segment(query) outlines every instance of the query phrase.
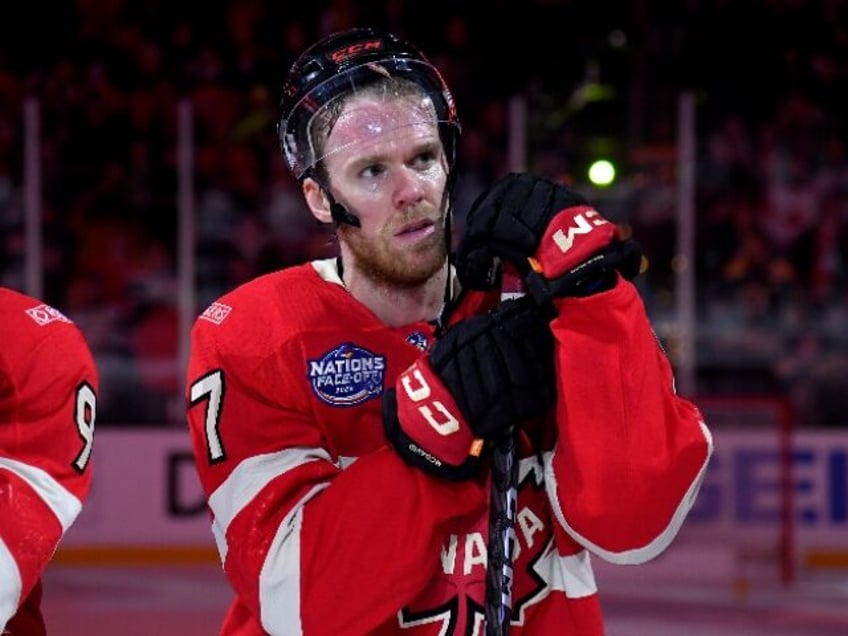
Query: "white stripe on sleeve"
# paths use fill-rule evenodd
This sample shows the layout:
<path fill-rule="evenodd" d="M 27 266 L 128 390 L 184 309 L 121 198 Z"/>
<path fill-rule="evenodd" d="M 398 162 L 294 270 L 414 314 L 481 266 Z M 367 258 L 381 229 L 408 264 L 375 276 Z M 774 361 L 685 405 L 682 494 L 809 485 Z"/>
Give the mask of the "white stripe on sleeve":
<path fill-rule="evenodd" d="M 270 481 L 283 474 L 309 462 L 321 460 L 331 462 L 330 454 L 322 448 L 292 448 L 273 453 L 255 456 L 242 461 L 228 477 L 209 497 L 209 505 L 214 517 L 212 532 L 223 564 L 227 553 L 226 531 L 232 521 Z"/>
<path fill-rule="evenodd" d="M 300 551 L 304 504 L 329 484 L 323 484 L 312 489 L 298 503 L 286 517 L 281 524 L 270 547 L 260 575 L 260 594 L 261 620 L 263 628 L 271 634 L 283 636 L 301 636 L 302 630 L 300 619 Z"/>
<path fill-rule="evenodd" d="M 703 421 L 698 423 L 709 447 L 704 462 L 671 517 L 667 526 L 648 544 L 639 548 L 618 552 L 607 550 L 593 543 L 579 533 L 569 524 L 557 498 L 557 487 L 556 478 L 553 468 L 553 452 L 544 453 L 546 487 L 553 511 L 556 518 L 566 532 L 576 541 L 598 556 L 611 563 L 620 564 L 640 564 L 655 558 L 667 548 L 678 533 L 695 501 L 706 473 L 713 450 L 713 438 Z"/>
<path fill-rule="evenodd" d="M 22 584 L 19 570 L 15 561 L 3 540 L 0 537 L 0 632 L 4 629 L 7 623 L 16 612 L 20 599 Z"/>
<path fill-rule="evenodd" d="M 31 487 L 53 512 L 62 527 L 63 533 L 69 528 L 80 512 L 82 507 L 82 502 L 65 488 L 47 472 L 41 469 L 19 461 L 8 458 L 0 458 L 0 469 L 8 470 L 24 480 Z"/>

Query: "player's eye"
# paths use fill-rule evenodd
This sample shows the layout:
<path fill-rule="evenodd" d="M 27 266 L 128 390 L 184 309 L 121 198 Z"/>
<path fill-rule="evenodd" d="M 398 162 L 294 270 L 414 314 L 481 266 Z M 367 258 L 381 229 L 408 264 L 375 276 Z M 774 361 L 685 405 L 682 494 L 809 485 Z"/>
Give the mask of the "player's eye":
<path fill-rule="evenodd" d="M 421 170 L 425 170 L 431 167 L 438 160 L 438 154 L 430 150 L 427 150 L 416 155 L 414 158 L 412 163 L 415 168 Z"/>
<path fill-rule="evenodd" d="M 386 168 L 383 164 L 376 163 L 367 165 L 360 171 L 360 175 L 362 178 L 371 179 L 376 178 L 382 175 L 386 172 Z"/>

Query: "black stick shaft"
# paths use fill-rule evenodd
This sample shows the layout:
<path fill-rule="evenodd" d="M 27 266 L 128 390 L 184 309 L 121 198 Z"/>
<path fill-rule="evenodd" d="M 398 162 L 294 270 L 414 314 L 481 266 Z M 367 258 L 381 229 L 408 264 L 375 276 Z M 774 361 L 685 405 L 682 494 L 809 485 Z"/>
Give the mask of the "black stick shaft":
<path fill-rule="evenodd" d="M 512 607 L 513 565 L 512 558 L 514 553 L 516 538 L 514 526 L 517 502 L 517 486 L 518 466 L 514 431 L 510 430 L 494 443 L 493 452 L 492 479 L 490 499 L 489 535 L 487 553 L 487 574 L 485 611 L 487 636 L 504 636 L 508 633 Z"/>

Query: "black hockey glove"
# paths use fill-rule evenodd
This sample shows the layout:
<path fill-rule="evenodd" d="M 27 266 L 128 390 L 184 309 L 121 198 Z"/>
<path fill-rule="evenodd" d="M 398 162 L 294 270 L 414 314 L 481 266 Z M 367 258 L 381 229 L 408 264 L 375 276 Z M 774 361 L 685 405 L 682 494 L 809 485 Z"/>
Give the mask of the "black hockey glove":
<path fill-rule="evenodd" d="M 605 219 L 579 194 L 560 184 L 526 173 L 511 173 L 497 181 L 476 199 L 467 216 L 465 233 L 458 247 L 456 262 L 457 271 L 463 286 L 472 289 L 489 289 L 497 284 L 502 260 L 511 263 L 524 278 L 527 290 L 540 305 L 556 297 L 588 295 L 614 287 L 618 273 L 630 280 L 640 272 L 641 250 L 634 240 L 618 240 L 616 226 Z"/>
<path fill-rule="evenodd" d="M 511 426 L 543 413 L 554 403 L 555 392 L 552 336 L 547 319 L 529 298 L 503 301 L 487 314 L 472 317 L 453 326 L 434 345 L 429 354 L 423 356 L 399 376 L 393 389 L 388 389 L 383 399 L 383 419 L 386 435 L 398 453 L 409 463 L 446 479 L 459 481 L 475 475 L 488 441 Z"/>

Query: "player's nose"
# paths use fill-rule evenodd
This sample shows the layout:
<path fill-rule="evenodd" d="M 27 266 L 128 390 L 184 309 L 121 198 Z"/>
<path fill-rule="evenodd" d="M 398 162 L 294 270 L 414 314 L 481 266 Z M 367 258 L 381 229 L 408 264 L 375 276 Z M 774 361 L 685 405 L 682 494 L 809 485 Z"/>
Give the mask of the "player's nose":
<path fill-rule="evenodd" d="M 420 202 L 424 196 L 424 190 L 420 176 L 413 171 L 405 167 L 401 167 L 395 174 L 393 188 L 395 206 L 402 209 L 412 206 Z"/>

